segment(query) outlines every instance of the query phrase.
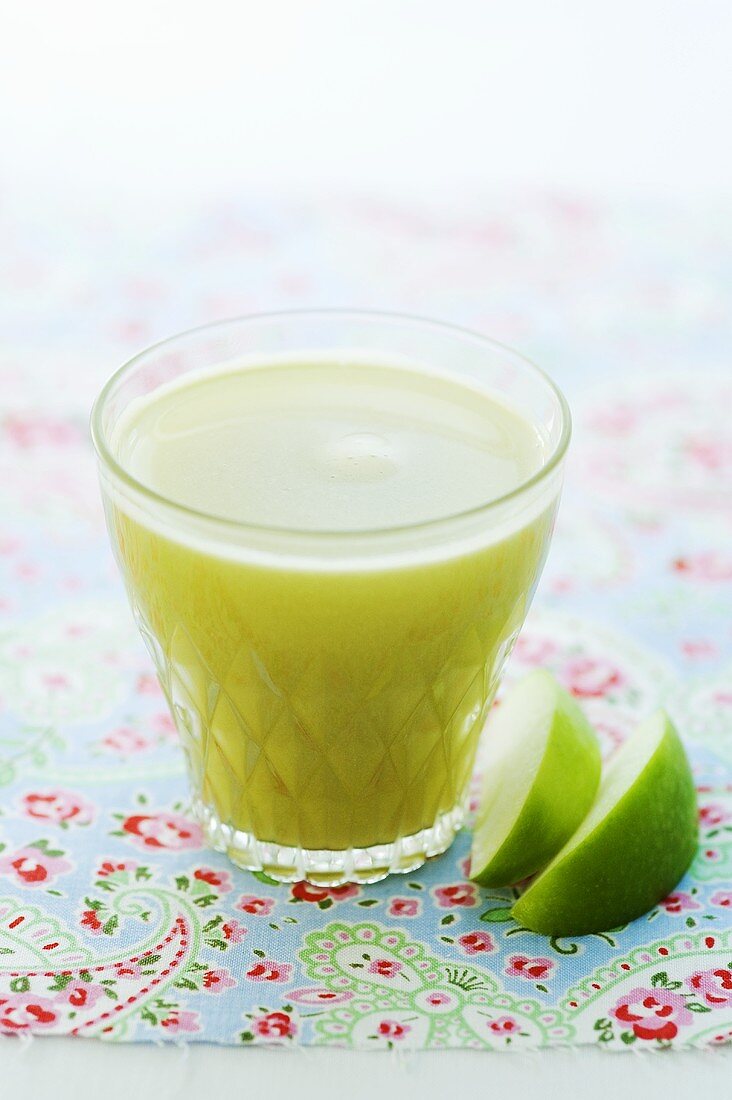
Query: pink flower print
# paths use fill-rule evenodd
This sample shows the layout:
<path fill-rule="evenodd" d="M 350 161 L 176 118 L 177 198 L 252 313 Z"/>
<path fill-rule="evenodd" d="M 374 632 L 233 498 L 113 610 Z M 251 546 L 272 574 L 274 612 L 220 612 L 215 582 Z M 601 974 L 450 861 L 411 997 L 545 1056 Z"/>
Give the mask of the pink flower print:
<path fill-rule="evenodd" d="M 72 870 L 72 864 L 63 858 L 43 842 L 38 843 L 43 843 L 43 847 L 30 846 L 17 849 L 15 852 L 0 857 L 0 872 L 14 877 L 19 885 L 30 888 L 44 887 L 53 883 L 58 876 Z"/>
<path fill-rule="evenodd" d="M 14 554 L 21 549 L 22 544 L 21 540 L 16 537 L 0 536 L 0 555 L 7 556 Z"/>
<path fill-rule="evenodd" d="M 489 1030 L 498 1035 L 510 1035 L 520 1031 L 520 1026 L 517 1020 L 513 1016 L 503 1015 L 494 1020 L 489 1023 Z"/>
<path fill-rule="evenodd" d="M 444 887 L 439 887 L 434 890 L 434 895 L 438 905 L 442 908 L 461 907 L 471 907 L 477 905 L 476 887 L 470 883 L 461 883 L 461 884 Z"/>
<path fill-rule="evenodd" d="M 368 967 L 368 973 L 373 974 L 390 979 L 396 976 L 403 968 L 402 964 L 396 960 L 380 959 L 374 959 Z"/>
<path fill-rule="evenodd" d="M 600 720 L 593 723 L 596 731 L 600 736 L 601 742 L 606 741 L 611 753 L 625 741 L 627 735 L 625 730 L 619 726 L 608 722 Z"/>
<path fill-rule="evenodd" d="M 102 934 L 103 922 L 94 909 L 83 910 L 80 922 L 81 926 L 89 931 L 93 934 Z"/>
<path fill-rule="evenodd" d="M 406 1024 L 402 1024 L 394 1020 L 388 1019 L 383 1019 L 378 1026 L 378 1034 L 391 1040 L 399 1041 L 405 1038 L 408 1033 L 412 1030 L 410 1026 Z"/>
<path fill-rule="evenodd" d="M 717 891 L 711 896 L 710 901 L 712 905 L 732 909 L 732 891 L 722 890 Z"/>
<path fill-rule="evenodd" d="M 346 991 L 336 992 L 325 987 L 305 987 L 288 993 L 288 1000 L 295 1003 L 307 1005 L 332 1004 L 346 1003 L 353 998 L 353 993 Z"/>
<path fill-rule="evenodd" d="M 597 659 L 589 657 L 581 657 L 570 661 L 564 669 L 564 679 L 569 690 L 577 698 L 596 698 L 605 696 L 624 683 L 624 678 L 621 672 L 604 659 Z"/>
<path fill-rule="evenodd" d="M 416 898 L 392 898 L 388 907 L 388 915 L 396 917 L 415 917 L 419 915 L 421 904 L 420 900 Z"/>
<path fill-rule="evenodd" d="M 59 1010 L 49 998 L 27 992 L 0 997 L 0 1034 L 10 1035 L 25 1034 L 53 1027 L 59 1019 Z"/>
<path fill-rule="evenodd" d="M 161 1021 L 161 1026 L 170 1032 L 176 1033 L 181 1032 L 196 1032 L 200 1030 L 199 1023 L 199 1013 L 192 1011 L 187 1011 L 173 1010 L 169 1016 Z"/>
<path fill-rule="evenodd" d="M 150 742 L 142 733 L 130 727 L 119 727 L 108 734 L 102 739 L 101 744 L 105 749 L 120 755 L 128 755 L 144 751 L 150 747 Z"/>
<path fill-rule="evenodd" d="M 475 955 L 488 953 L 495 950 L 495 944 L 492 936 L 488 932 L 480 931 L 473 931 L 459 936 L 457 941 L 466 955 Z"/>
<path fill-rule="evenodd" d="M 276 903 L 274 898 L 248 895 L 242 895 L 236 904 L 236 908 L 255 916 L 268 916 L 274 908 Z"/>
<path fill-rule="evenodd" d="M 56 1003 L 66 1003 L 75 1009 L 91 1007 L 105 994 L 105 989 L 102 985 L 85 982 L 81 980 L 72 980 L 63 990 L 58 993 L 54 999 Z"/>
<path fill-rule="evenodd" d="M 692 1022 L 694 1015 L 686 1008 L 685 997 L 663 988 L 650 988 L 636 987 L 619 999 L 615 1006 L 610 1010 L 610 1014 L 622 1024 L 629 1026 L 635 1036 L 644 1040 L 669 1040 L 674 1038 L 678 1032 L 679 1027 L 686 1026 Z"/>
<path fill-rule="evenodd" d="M 242 941 L 247 934 L 247 929 L 234 919 L 231 919 L 224 922 L 221 927 L 224 938 L 227 942 L 234 943 L 238 943 Z"/>
<path fill-rule="evenodd" d="M 108 861 L 103 862 L 97 870 L 97 877 L 103 878 L 115 873 L 127 872 L 134 871 L 140 865 L 135 861 L 127 860 L 118 862 Z"/>
<path fill-rule="evenodd" d="M 687 439 L 685 450 L 688 457 L 705 471 L 716 472 L 723 470 L 732 463 L 732 443 L 722 437 L 716 440 L 707 438 Z"/>
<path fill-rule="evenodd" d="M 672 564 L 672 569 L 683 577 L 708 582 L 723 582 L 732 581 L 732 556 L 712 551 L 676 558 Z"/>
<path fill-rule="evenodd" d="M 132 839 L 143 847 L 171 850 L 193 849 L 202 847 L 203 841 L 202 831 L 198 825 L 182 815 L 177 813 L 160 812 L 155 814 L 138 814 L 129 816 L 122 824 L 121 829 L 130 835 Z"/>
<path fill-rule="evenodd" d="M 699 820 L 702 827 L 706 829 L 716 828 L 726 824 L 732 817 L 723 805 L 712 803 L 699 807 Z"/>
<path fill-rule="evenodd" d="M 518 661 L 525 665 L 534 666 L 541 666 L 549 663 L 557 652 L 557 646 L 551 639 L 522 634 L 518 639 L 515 646 L 514 653 Z"/>
<path fill-rule="evenodd" d="M 712 1008 L 721 1007 L 732 1007 L 732 970 L 722 967 L 703 971 L 698 971 L 686 980 L 690 988 L 701 995 L 708 1006 Z"/>
<path fill-rule="evenodd" d="M 74 638 L 81 638 L 85 637 L 91 633 L 91 628 L 88 624 L 80 623 L 72 623 L 67 627 L 65 632 L 67 636 Z"/>
<path fill-rule="evenodd" d="M 172 718 L 168 712 L 161 712 L 153 717 L 152 722 L 153 727 L 156 733 L 162 736 L 175 738 L 177 735 L 177 730 Z"/>
<path fill-rule="evenodd" d="M 227 988 L 235 987 L 237 983 L 230 973 L 227 969 L 209 969 L 204 975 L 202 981 L 203 989 L 208 992 L 217 994 L 222 992 Z"/>
<path fill-rule="evenodd" d="M 260 982 L 286 982 L 290 980 L 293 967 L 289 964 L 281 963 L 264 958 L 254 963 L 246 973 L 246 975 L 250 980 Z"/>
<path fill-rule="evenodd" d="M 138 694 L 149 695 L 162 695 L 162 690 L 159 681 L 156 675 L 149 673 L 145 673 L 138 676 L 136 687 Z"/>
<path fill-rule="evenodd" d="M 251 1022 L 251 1029 L 255 1036 L 266 1039 L 275 1039 L 290 1038 L 295 1035 L 296 1029 L 290 1014 L 283 1012 L 272 1012 L 262 1016 L 254 1018 Z"/>
<path fill-rule="evenodd" d="M 346 900 L 357 896 L 361 893 L 359 885 L 348 883 L 334 887 L 322 887 L 311 884 L 303 880 L 294 884 L 291 889 L 291 893 L 294 900 L 318 903 Z"/>
<path fill-rule="evenodd" d="M 28 450 L 43 446 L 50 447 L 66 447 L 79 443 L 80 435 L 78 428 L 69 422 L 46 416 L 35 415 L 31 416 L 11 415 L 4 419 L 4 430 L 9 441 L 20 449 Z"/>
<path fill-rule="evenodd" d="M 508 958 L 505 972 L 508 976 L 517 977 L 536 982 L 548 979 L 555 967 L 554 961 L 545 957 L 530 957 L 522 955 L 515 955 Z"/>
<path fill-rule="evenodd" d="M 22 809 L 27 816 L 37 820 L 59 824 L 73 823 L 80 825 L 88 824 L 94 819 L 95 807 L 78 794 L 59 788 L 43 792 L 29 792 L 22 798 Z"/>
<path fill-rule="evenodd" d="M 63 690 L 70 687 L 71 682 L 65 674 L 59 673 L 48 673 L 41 676 L 42 684 L 51 691 L 56 691 Z M 38 575 L 37 567 L 27 564 L 18 568 L 17 572 L 20 577 L 32 578 Z"/>
<path fill-rule="evenodd" d="M 698 658 L 701 659 L 716 655 L 717 651 L 717 647 L 713 642 L 703 639 L 688 639 L 681 642 L 680 647 L 683 653 L 686 657 L 694 659 Z"/>
<path fill-rule="evenodd" d="M 625 436 L 635 427 L 637 419 L 637 412 L 627 403 L 618 403 L 596 411 L 592 416 L 590 423 L 592 428 L 603 434 L 613 436 Z"/>
<path fill-rule="evenodd" d="M 26 561 L 18 564 L 13 572 L 20 581 L 31 584 L 37 581 L 42 573 L 40 567 L 32 562 Z M 66 689 L 71 685 L 68 678 L 62 674 L 40 674 L 40 682 L 49 692 L 57 692 Z"/>
<path fill-rule="evenodd" d="M 206 867 L 196 868 L 193 874 L 193 878 L 206 883 L 211 886 L 220 894 L 230 892 L 232 888 L 231 876 L 229 872 L 224 870 L 218 870 Z"/>
<path fill-rule="evenodd" d="M 689 893 L 678 891 L 669 895 L 660 902 L 660 906 L 668 913 L 673 914 L 678 914 L 688 910 L 698 909 L 702 908 Z"/>

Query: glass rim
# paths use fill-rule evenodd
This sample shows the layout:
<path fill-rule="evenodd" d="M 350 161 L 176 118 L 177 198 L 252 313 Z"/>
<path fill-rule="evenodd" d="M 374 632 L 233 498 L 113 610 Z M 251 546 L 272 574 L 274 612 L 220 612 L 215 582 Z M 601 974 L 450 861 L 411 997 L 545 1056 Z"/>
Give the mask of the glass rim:
<path fill-rule="evenodd" d="M 354 540 L 372 536 L 384 537 L 440 527 L 455 522 L 474 519 L 498 509 L 528 493 L 550 477 L 564 459 L 572 434 L 571 412 L 563 392 L 550 375 L 527 357 L 510 346 L 463 326 L 406 313 L 345 308 L 312 308 L 306 309 L 269 311 L 247 314 L 207 323 L 178 332 L 143 349 L 116 369 L 102 387 L 92 405 L 90 416 L 90 433 L 98 460 L 124 485 L 147 501 L 171 511 L 184 519 L 214 525 L 226 531 L 311 540 L 333 539 Z M 354 529 L 307 529 L 239 521 L 184 505 L 156 491 L 133 476 L 113 455 L 102 421 L 105 406 L 120 384 L 131 375 L 143 359 L 186 338 L 257 321 L 317 318 L 346 320 L 350 317 L 363 322 L 404 322 L 481 345 L 488 349 L 504 353 L 519 361 L 537 381 L 547 386 L 557 403 L 561 419 L 560 435 L 546 463 L 537 471 L 508 492 L 467 509 L 412 523 Z"/>

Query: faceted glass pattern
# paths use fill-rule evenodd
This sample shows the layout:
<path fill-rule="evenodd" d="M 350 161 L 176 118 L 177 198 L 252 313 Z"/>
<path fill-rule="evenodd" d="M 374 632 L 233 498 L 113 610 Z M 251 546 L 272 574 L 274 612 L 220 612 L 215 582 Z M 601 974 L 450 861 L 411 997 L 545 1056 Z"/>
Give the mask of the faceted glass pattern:
<path fill-rule="evenodd" d="M 184 746 L 196 809 L 213 844 L 227 851 L 234 861 L 284 879 L 310 878 L 317 882 L 370 881 L 394 870 L 408 870 L 445 848 L 459 826 L 478 739 L 501 670 L 522 623 L 543 560 L 551 523 L 551 511 L 504 541 L 459 558 L 370 574 L 314 574 L 303 591 L 303 575 L 277 569 L 263 573 L 247 563 L 218 562 L 135 522 L 121 510 L 109 508 L 109 524 L 138 625 L 152 655 Z"/>
<path fill-rule="evenodd" d="M 570 427 L 566 403 L 552 382 L 514 352 L 472 333 L 412 318 L 351 312 L 318 311 L 244 318 L 186 333 L 137 356 L 108 381 L 95 406 L 91 422 L 111 540 L 137 622 L 155 663 L 185 750 L 194 807 L 211 842 L 237 863 L 286 881 L 306 878 L 315 882 L 373 881 L 393 871 L 407 871 L 446 848 L 459 827 L 479 736 L 504 663 L 523 622 L 546 555 L 559 496 Z M 404 361 L 500 396 L 540 432 L 550 455 L 540 473 L 514 492 L 460 515 L 383 531 L 305 532 L 238 524 L 178 505 L 141 485 L 121 463 L 118 433 L 131 403 L 192 372 L 250 358 L 330 355 L 347 363 L 355 348 L 360 359 Z"/>

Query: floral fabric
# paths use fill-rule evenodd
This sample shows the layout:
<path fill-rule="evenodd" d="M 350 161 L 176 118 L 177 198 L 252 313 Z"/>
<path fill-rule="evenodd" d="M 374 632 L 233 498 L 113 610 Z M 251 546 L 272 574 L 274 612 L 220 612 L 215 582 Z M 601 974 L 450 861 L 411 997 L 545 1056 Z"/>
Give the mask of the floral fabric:
<path fill-rule="evenodd" d="M 331 1044 L 372 1049 L 454 1047 L 506 1050 L 589 1043 L 616 1050 L 723 1044 L 732 1038 L 732 469 L 729 291 L 731 223 L 637 208 L 599 209 L 554 198 L 457 214 L 352 201 L 322 205 L 243 203 L 122 218 L 124 233 L 99 210 L 31 211 L 19 199 L 0 215 L 0 320 L 6 337 L 0 361 L 0 1034 L 64 1034 L 124 1041 L 205 1041 L 229 1044 Z M 284 885 L 238 870 L 203 845 L 200 829 L 187 813 L 185 776 L 175 730 L 127 608 L 107 547 L 85 421 L 91 397 L 111 369 L 141 345 L 193 323 L 264 308 L 324 303 L 384 306 L 456 319 L 523 347 L 558 376 L 575 408 L 576 434 L 555 542 L 532 614 L 510 661 L 509 680 L 536 664 L 550 668 L 585 706 L 610 755 L 639 719 L 662 702 L 671 710 L 689 746 L 700 794 L 700 848 L 689 875 L 653 911 L 618 932 L 551 940 L 521 929 L 509 915 L 514 891 L 481 889 L 465 880 L 469 834 L 420 871 L 366 888 Z"/>

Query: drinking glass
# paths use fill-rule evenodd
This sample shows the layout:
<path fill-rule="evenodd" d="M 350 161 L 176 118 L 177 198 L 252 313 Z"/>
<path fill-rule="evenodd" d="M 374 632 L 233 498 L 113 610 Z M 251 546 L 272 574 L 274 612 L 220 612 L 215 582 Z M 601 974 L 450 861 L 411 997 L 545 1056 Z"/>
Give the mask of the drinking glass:
<path fill-rule="evenodd" d="M 260 870 L 280 881 L 306 880 L 323 885 L 375 881 L 392 872 L 408 872 L 447 848 L 463 821 L 466 793 L 481 731 L 503 668 L 524 620 L 544 562 L 558 502 L 571 425 L 566 402 L 553 381 L 516 352 L 471 332 L 417 318 L 317 310 L 240 318 L 178 335 L 138 355 L 114 374 L 97 399 L 91 419 L 108 530 L 136 621 L 153 660 L 185 753 L 193 807 L 211 845 L 242 867 Z M 320 354 L 347 366 L 356 357 L 429 371 L 502 400 L 529 422 L 542 439 L 547 461 L 533 476 L 508 493 L 471 509 L 420 523 L 365 530 L 306 530 L 235 522 L 182 506 L 138 481 L 126 466 L 119 436 L 129 404 L 186 375 L 225 364 L 281 358 L 314 362 Z"/>

